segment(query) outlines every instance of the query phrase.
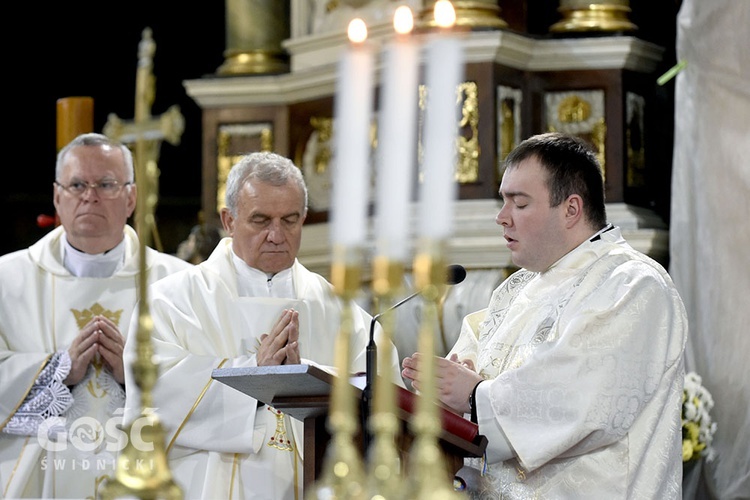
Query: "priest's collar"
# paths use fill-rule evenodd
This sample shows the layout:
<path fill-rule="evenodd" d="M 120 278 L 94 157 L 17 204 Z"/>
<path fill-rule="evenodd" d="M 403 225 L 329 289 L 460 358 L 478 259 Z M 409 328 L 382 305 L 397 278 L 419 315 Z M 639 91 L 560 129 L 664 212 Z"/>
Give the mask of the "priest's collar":
<path fill-rule="evenodd" d="M 613 229 L 614 229 L 614 225 L 610 223 L 607 224 L 607 225 L 592 236 L 588 241 L 593 242 L 597 241 L 601 239 L 601 234 L 609 231 Z"/>
<path fill-rule="evenodd" d="M 68 241 L 65 232 L 62 236 L 63 246 L 63 265 L 71 274 L 77 277 L 82 277 L 105 278 L 110 277 L 123 266 L 125 258 L 126 244 L 124 239 L 114 248 L 103 253 L 95 254 L 89 254 L 81 251 L 73 247 Z"/>
<path fill-rule="evenodd" d="M 232 248 L 232 260 L 237 273 L 237 288 L 239 297 L 263 297 L 286 298 L 296 298 L 292 276 L 292 269 L 288 268 L 277 273 L 266 273 L 250 266 L 235 253 Z"/>

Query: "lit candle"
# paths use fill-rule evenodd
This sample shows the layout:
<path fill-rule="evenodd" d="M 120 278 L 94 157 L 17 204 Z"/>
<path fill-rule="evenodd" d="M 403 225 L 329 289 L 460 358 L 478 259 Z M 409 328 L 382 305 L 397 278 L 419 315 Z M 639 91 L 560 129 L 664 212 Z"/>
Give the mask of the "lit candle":
<path fill-rule="evenodd" d="M 369 166 L 370 147 L 369 132 L 372 112 L 374 55 L 371 49 L 364 43 L 367 37 L 367 27 L 360 18 L 350 21 L 348 33 L 351 42 L 345 51 L 339 63 L 334 118 L 334 157 L 331 216 L 331 241 L 334 246 L 353 247 L 362 246 L 365 240 L 367 225 L 368 188 L 370 183 Z"/>
<path fill-rule="evenodd" d="M 394 28 L 397 34 L 393 42 L 388 45 L 384 52 L 384 66 L 381 108 L 379 119 L 379 133 L 377 163 L 377 208 L 376 231 L 378 238 L 378 254 L 394 261 L 404 262 L 408 256 L 410 213 L 409 205 L 413 183 L 416 133 L 416 116 L 418 93 L 418 77 L 419 47 L 410 37 L 414 24 L 412 13 L 408 6 L 402 5 L 396 9 L 394 16 Z"/>
<path fill-rule="evenodd" d="M 434 37 L 429 43 L 426 50 L 426 84 L 427 94 L 424 130 L 423 180 L 420 192 L 420 208 L 419 227 L 421 236 L 438 241 L 447 238 L 451 234 L 453 219 L 453 206 L 456 195 L 455 170 L 459 111 L 457 104 L 457 88 L 463 76 L 463 49 L 459 39 L 443 33 Z M 435 5 L 435 23 L 442 28 L 450 28 L 455 22 L 455 12 L 449 1 L 439 0 Z"/>

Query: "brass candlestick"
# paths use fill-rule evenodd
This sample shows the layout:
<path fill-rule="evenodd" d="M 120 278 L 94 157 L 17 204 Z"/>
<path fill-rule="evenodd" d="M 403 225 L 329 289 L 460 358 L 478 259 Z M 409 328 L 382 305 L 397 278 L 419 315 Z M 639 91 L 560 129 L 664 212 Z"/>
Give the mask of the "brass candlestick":
<path fill-rule="evenodd" d="M 410 454 L 410 483 L 411 487 L 408 498 L 429 500 L 458 498 L 438 441 L 442 426 L 439 410 L 435 377 L 435 334 L 434 327 L 438 320 L 438 302 L 445 288 L 445 266 L 441 244 L 424 240 L 420 246 L 424 249 L 416 255 L 414 262 L 414 272 L 416 287 L 421 290 L 425 302 L 418 343 L 421 356 L 418 379 L 421 396 L 418 400 L 416 413 L 410 425 L 415 437 Z"/>
<path fill-rule="evenodd" d="M 373 407 L 367 423 L 373 438 L 368 454 L 368 474 L 367 478 L 368 498 L 388 500 L 403 497 L 403 488 L 401 474 L 401 463 L 396 441 L 399 430 L 399 422 L 396 412 L 396 395 L 391 374 L 390 362 L 393 350 L 392 341 L 395 322 L 394 314 L 382 315 L 383 337 L 377 356 L 377 370 L 378 376 L 373 389 L 374 395 Z M 373 290 L 379 304 L 390 304 L 398 291 L 402 289 L 404 266 L 401 262 L 390 261 L 385 257 L 377 257 L 373 264 Z"/>
<path fill-rule="evenodd" d="M 361 260 L 356 250 L 335 247 L 331 278 L 336 293 L 342 302 L 342 317 L 335 347 L 335 363 L 337 374 L 331 393 L 331 402 L 327 424 L 328 430 L 332 436 L 326 452 L 320 480 L 312 489 L 311 499 L 365 499 L 365 475 L 361 456 L 355 444 L 355 439 L 358 428 L 356 400 L 354 394 L 354 388 L 349 381 L 351 356 L 350 349 L 353 321 L 352 300 L 360 287 L 362 271 Z"/>

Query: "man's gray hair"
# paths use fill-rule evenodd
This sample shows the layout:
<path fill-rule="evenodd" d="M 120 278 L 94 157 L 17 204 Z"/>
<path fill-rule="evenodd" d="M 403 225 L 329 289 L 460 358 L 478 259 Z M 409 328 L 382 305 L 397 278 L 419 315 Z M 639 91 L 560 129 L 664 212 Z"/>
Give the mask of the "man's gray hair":
<path fill-rule="evenodd" d="M 246 155 L 231 168 L 226 182 L 225 201 L 226 206 L 233 216 L 237 216 L 239 193 L 242 187 L 248 180 L 253 179 L 275 186 L 282 186 L 291 181 L 297 184 L 304 196 L 303 214 L 307 211 L 308 193 L 306 185 L 300 169 L 289 159 L 277 154 L 269 152 L 254 152 Z"/>
<path fill-rule="evenodd" d="M 55 178 L 59 180 L 61 177 L 65 158 L 72 148 L 83 146 L 107 146 L 121 150 L 125 164 L 128 178 L 125 182 L 134 182 L 134 165 L 132 153 L 127 146 L 102 134 L 96 133 L 87 133 L 79 135 L 61 149 L 57 156 Z"/>

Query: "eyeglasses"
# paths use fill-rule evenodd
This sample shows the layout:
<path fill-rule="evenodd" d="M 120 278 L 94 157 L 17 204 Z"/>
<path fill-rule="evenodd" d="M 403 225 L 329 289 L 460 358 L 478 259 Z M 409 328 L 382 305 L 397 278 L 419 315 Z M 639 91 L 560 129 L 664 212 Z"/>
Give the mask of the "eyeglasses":
<path fill-rule="evenodd" d="M 133 184 L 132 182 L 121 183 L 116 180 L 110 180 L 106 179 L 95 183 L 88 183 L 84 181 L 74 181 L 67 185 L 55 181 L 55 184 L 72 195 L 78 197 L 83 196 L 87 191 L 90 188 L 96 191 L 97 196 L 103 199 L 113 199 L 117 197 L 123 188 Z"/>

